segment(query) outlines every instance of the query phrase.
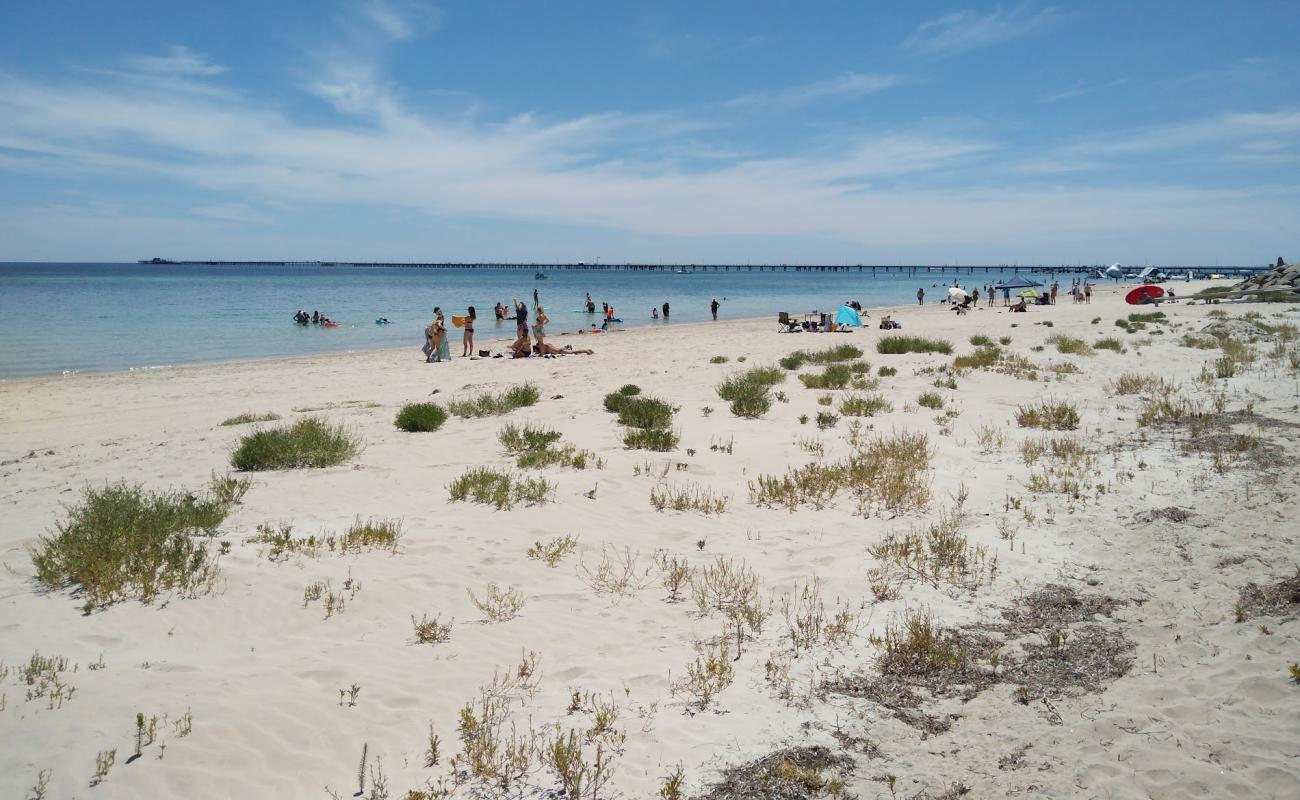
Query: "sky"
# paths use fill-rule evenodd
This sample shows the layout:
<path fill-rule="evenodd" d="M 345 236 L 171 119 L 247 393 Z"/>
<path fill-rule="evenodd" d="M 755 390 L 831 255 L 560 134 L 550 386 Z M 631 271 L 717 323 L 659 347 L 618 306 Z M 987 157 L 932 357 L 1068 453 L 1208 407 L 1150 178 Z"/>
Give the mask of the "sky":
<path fill-rule="evenodd" d="M 420 2 L 416 0 L 167 2 L 48 0 L 0 6 L 0 261 L 128 261 L 142 258 L 327 260 L 857 264 L 1260 264 L 1280 256 L 1300 260 L 1300 3 L 1171 1 L 1066 3 L 805 2 Z"/>

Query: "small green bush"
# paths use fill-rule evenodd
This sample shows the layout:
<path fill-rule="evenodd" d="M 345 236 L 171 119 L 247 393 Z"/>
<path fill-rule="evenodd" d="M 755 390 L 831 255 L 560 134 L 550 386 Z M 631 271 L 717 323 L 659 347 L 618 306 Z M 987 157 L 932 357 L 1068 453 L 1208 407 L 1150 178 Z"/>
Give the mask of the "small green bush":
<path fill-rule="evenodd" d="M 728 362 L 728 357 L 721 355 L 716 355 L 710 358 L 710 364 L 723 364 Z"/>
<path fill-rule="evenodd" d="M 146 491 L 140 486 L 121 483 L 98 489 L 86 488 L 79 503 L 69 508 L 65 519 L 57 523 L 55 536 L 42 536 L 29 552 L 38 582 L 51 589 L 76 588 L 85 600 L 83 611 L 130 597 L 151 602 L 162 591 L 176 591 L 189 596 L 210 592 L 219 570 L 204 541 L 191 538 L 191 534 L 212 534 L 226 517 L 230 506 L 211 495 L 199 497 L 185 491 Z"/>
<path fill-rule="evenodd" d="M 1113 337 L 1106 337 L 1094 343 L 1093 347 L 1097 349 L 1107 349 L 1118 353 L 1122 353 L 1124 349 L 1123 343 L 1119 340 Z"/>
<path fill-rule="evenodd" d="M 359 440 L 341 425 L 332 425 L 320 418 L 306 417 L 286 427 L 258 430 L 242 437 L 239 444 L 231 454 L 231 464 L 235 469 L 243 471 L 275 470 L 307 467 L 320 468 L 337 465 L 356 455 L 362 449 Z"/>
<path fill-rule="evenodd" d="M 544 449 L 561 439 L 561 434 L 557 431 L 541 426 L 536 426 L 530 423 L 520 426 L 511 423 L 502 428 L 498 435 L 498 439 L 504 450 L 511 455 L 518 455 L 526 451 Z"/>
<path fill-rule="evenodd" d="M 891 377 L 897 375 L 897 367 L 881 366 L 876 373 L 881 377 Z"/>
<path fill-rule="evenodd" d="M 1009 336 L 999 337 L 999 343 L 1003 346 L 1009 346 L 1012 342 L 1012 337 Z"/>
<path fill-rule="evenodd" d="M 853 378 L 853 371 L 849 365 L 840 363 L 828 365 L 821 373 L 803 374 L 799 376 L 800 381 L 809 389 L 845 389 Z"/>
<path fill-rule="evenodd" d="M 970 344 L 977 347 L 990 345 L 993 343 L 991 338 L 985 335 L 980 334 L 971 336 L 969 340 Z"/>
<path fill-rule="evenodd" d="M 752 419 L 761 417 L 771 409 L 772 401 L 767 386 L 759 383 L 750 382 L 742 383 L 731 391 L 730 408 L 734 416 Z"/>
<path fill-rule="evenodd" d="M 894 335 L 883 337 L 877 341 L 876 350 L 882 354 L 931 353 L 951 354 L 953 349 L 951 343 L 945 340 L 932 339 L 921 337 Z"/>
<path fill-rule="evenodd" d="M 917 401 L 920 406 L 937 410 L 943 407 L 944 401 L 942 397 L 937 393 L 931 392 L 927 392 L 920 395 Z"/>
<path fill-rule="evenodd" d="M 892 410 L 892 404 L 881 394 L 877 392 L 863 395 L 848 395 L 842 401 L 839 410 L 845 416 L 861 417 L 866 416 L 874 416 L 880 413 L 886 413 Z"/>
<path fill-rule="evenodd" d="M 845 343 L 819 351 L 797 351 L 779 360 L 780 365 L 788 370 L 796 370 L 807 363 L 821 365 L 853 360 L 859 358 L 863 355 L 863 351 L 855 345 Z"/>
<path fill-rule="evenodd" d="M 671 430 L 666 428 L 657 429 L 631 429 L 626 432 L 624 438 L 624 446 L 629 449 L 639 449 L 657 452 L 666 452 L 674 450 L 680 441 L 677 434 Z"/>
<path fill-rule="evenodd" d="M 967 369 L 972 368 L 989 369 L 997 364 L 1001 356 L 1001 352 L 999 346 L 988 344 L 977 348 L 973 353 L 958 356 L 954 358 L 953 367 L 957 369 Z"/>
<path fill-rule="evenodd" d="M 1047 338 L 1047 342 L 1054 345 L 1057 351 L 1062 354 L 1091 355 L 1092 351 L 1090 347 L 1081 339 L 1062 334 L 1055 334 Z"/>
<path fill-rule="evenodd" d="M 627 399 L 618 412 L 618 422 L 628 427 L 647 430 L 671 427 L 674 413 L 673 407 L 663 400 L 648 396 L 640 396 Z"/>
<path fill-rule="evenodd" d="M 641 388 L 634 384 L 626 384 L 619 388 L 619 393 L 625 396 L 636 396 L 641 394 Z"/>
<path fill-rule="evenodd" d="M 435 431 L 443 425 L 448 417 L 447 412 L 437 404 L 431 403 L 417 403 L 404 405 L 395 418 L 395 426 L 403 431 L 412 432 L 428 432 Z"/>

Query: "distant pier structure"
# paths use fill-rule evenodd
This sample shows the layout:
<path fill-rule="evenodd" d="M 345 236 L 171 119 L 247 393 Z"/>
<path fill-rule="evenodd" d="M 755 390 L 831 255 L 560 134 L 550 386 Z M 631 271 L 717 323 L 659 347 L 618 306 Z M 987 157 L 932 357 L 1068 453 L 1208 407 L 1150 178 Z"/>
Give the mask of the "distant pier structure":
<path fill-rule="evenodd" d="M 896 265 L 740 264 L 584 263 L 464 262 L 375 262 L 259 260 L 249 261 L 221 260 L 181 260 L 151 259 L 139 263 L 148 264 L 260 267 L 328 267 L 333 266 L 426 269 L 479 269 L 531 271 L 535 272 L 583 270 L 694 273 L 727 272 L 867 273 L 872 274 L 972 274 L 976 272 L 993 272 L 1065 274 L 1091 273 L 1105 265 Z M 1204 274 L 1245 275 L 1265 271 L 1269 267 L 1241 266 L 1166 265 L 1164 269 Z"/>

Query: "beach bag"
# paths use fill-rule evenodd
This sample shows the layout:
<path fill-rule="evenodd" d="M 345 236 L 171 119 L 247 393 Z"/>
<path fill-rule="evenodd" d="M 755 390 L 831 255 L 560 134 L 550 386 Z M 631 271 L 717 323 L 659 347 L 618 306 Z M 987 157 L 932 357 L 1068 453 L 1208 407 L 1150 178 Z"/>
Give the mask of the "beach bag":
<path fill-rule="evenodd" d="M 478 351 L 478 355 L 481 357 L 486 358 L 491 356 L 491 351 L 487 349 L 483 349 Z"/>

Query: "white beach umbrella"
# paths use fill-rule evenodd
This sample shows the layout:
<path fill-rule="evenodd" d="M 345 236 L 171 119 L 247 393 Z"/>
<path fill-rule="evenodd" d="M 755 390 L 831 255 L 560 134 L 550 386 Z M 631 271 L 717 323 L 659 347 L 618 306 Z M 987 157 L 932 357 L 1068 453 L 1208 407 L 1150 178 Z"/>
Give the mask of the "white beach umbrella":
<path fill-rule="evenodd" d="M 959 303 L 965 301 L 967 297 L 967 293 L 964 289 L 956 287 L 950 287 L 948 290 L 949 298 L 950 302 L 955 302 Z"/>

